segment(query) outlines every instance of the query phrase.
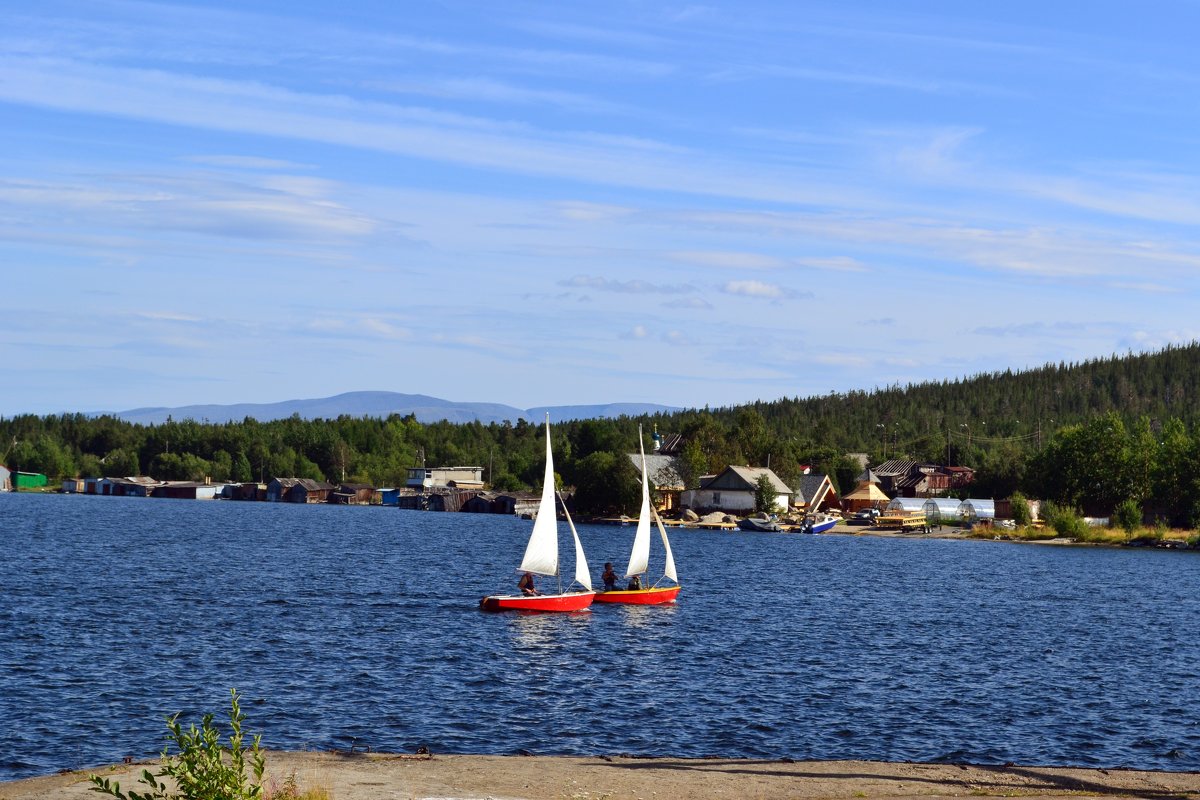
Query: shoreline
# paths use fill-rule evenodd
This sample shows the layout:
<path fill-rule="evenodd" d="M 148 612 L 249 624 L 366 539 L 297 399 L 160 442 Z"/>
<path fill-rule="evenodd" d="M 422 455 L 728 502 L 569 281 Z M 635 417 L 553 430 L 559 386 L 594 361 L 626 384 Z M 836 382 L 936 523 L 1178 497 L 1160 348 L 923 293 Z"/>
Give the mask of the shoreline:
<path fill-rule="evenodd" d="M 977 797 L 1081 797 L 1200 798 L 1200 773 L 1071 767 L 855 761 L 813 761 L 704 758 L 646 758 L 623 755 L 582 757 L 397 754 L 312 751 L 268 752 L 265 785 L 278 785 L 293 775 L 301 788 L 325 788 L 333 800 L 382 800 L 396 798 L 435 798 L 439 800 L 522 799 L 527 800 L 615 800 L 621 797 L 666 800 L 673 798 L 828 798 L 832 799 L 972 796 Z M 96 796 L 87 777 L 91 772 L 119 781 L 124 791 L 134 787 L 141 770 L 159 763 L 155 760 L 0 782 L 0 800 L 66 800 Z"/>

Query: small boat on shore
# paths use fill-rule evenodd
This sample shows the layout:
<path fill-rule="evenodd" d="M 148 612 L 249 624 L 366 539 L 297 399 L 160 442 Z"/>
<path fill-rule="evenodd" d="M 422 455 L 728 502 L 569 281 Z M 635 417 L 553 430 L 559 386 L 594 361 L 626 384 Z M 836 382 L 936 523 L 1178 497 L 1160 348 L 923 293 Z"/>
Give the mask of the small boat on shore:
<path fill-rule="evenodd" d="M 641 456 L 641 505 L 630 558 L 625 577 L 640 583 L 640 576 L 648 571 L 651 535 L 650 530 L 651 518 L 655 523 L 665 550 L 664 572 L 663 579 L 670 580 L 674 584 L 660 586 L 658 582 L 652 587 L 604 590 L 596 594 L 595 599 L 598 603 L 653 605 L 675 602 L 680 590 L 671 548 L 666 531 L 657 513 L 652 509 L 649 494 L 646 463 L 641 429 L 639 425 L 639 449 Z"/>
<path fill-rule="evenodd" d="M 817 534 L 826 532 L 834 527 L 840 518 L 827 514 L 811 514 L 806 516 L 798 531 L 805 534 Z"/>
<path fill-rule="evenodd" d="M 757 532 L 783 532 L 783 528 L 774 518 L 762 516 L 764 517 L 748 517 L 738 520 L 737 525 L 738 529 L 746 531 Z"/>
<path fill-rule="evenodd" d="M 525 593 L 513 595 L 492 595 L 482 598 L 479 605 L 483 611 L 500 611 L 509 610 L 545 612 L 581 611 L 589 607 L 597 594 L 592 588 L 590 575 L 581 542 L 564 503 L 563 509 L 574 540 L 575 552 L 575 574 L 572 586 L 577 583 L 583 588 L 576 591 L 563 591 L 559 577 L 558 536 L 553 460 L 550 437 L 549 418 L 547 413 L 546 426 L 546 462 L 541 500 L 530 537 L 519 570 L 523 572 L 559 578 L 558 594 Z"/>

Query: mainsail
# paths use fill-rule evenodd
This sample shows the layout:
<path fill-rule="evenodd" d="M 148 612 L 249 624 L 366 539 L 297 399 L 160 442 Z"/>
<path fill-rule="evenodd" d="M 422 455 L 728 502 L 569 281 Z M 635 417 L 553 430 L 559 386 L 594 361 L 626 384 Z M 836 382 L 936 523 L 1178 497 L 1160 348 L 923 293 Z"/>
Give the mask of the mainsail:
<path fill-rule="evenodd" d="M 651 508 L 647 477 L 647 469 L 641 429 L 639 425 L 639 449 L 641 457 L 641 507 L 629 563 L 625 575 L 630 577 L 644 573 L 648 570 L 650 543 L 650 524 Z"/>
<path fill-rule="evenodd" d="M 545 426 L 546 432 L 546 465 L 541 498 L 530 538 L 520 566 L 521 570 L 549 576 L 558 575 L 558 540 L 555 498 L 554 471 L 550 437 L 549 414 L 547 414 Z"/>

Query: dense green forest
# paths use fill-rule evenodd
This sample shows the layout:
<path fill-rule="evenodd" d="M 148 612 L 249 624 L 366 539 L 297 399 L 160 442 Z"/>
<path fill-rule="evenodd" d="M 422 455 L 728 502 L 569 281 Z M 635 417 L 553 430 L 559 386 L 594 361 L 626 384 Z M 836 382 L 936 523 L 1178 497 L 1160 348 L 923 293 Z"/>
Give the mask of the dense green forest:
<path fill-rule="evenodd" d="M 1194 343 L 1161 351 L 899 387 L 762 402 L 731 408 L 697 409 L 639 419 L 569 421 L 552 427 L 556 462 L 563 484 L 577 488 L 580 501 L 598 512 L 628 509 L 636 504 L 633 467 L 622 454 L 636 450 L 637 425 L 683 436 L 679 466 L 688 485 L 728 464 L 770 465 L 786 483 L 796 481 L 804 464 L 832 475 L 842 492 L 851 490 L 858 468 L 846 453 L 866 452 L 874 465 L 892 457 L 976 468 L 973 496 L 1005 497 L 1015 490 L 1103 514 L 1120 502 L 1135 498 L 1149 513 L 1189 526 L 1199 512 L 1193 476 L 1200 474 L 1196 395 L 1200 377 L 1200 345 Z M 295 476 L 402 486 L 409 467 L 421 464 L 482 466 L 492 487 L 507 491 L 535 487 L 541 480 L 543 445 L 540 426 L 523 421 L 499 424 L 420 424 L 413 417 L 258 420 L 213 425 L 184 419 L 155 426 L 134 425 L 109 416 L 64 415 L 0 418 L 1 461 L 11 469 L 43 472 L 52 477 L 148 474 L 161 479 L 268 480 L 273 476 Z"/>

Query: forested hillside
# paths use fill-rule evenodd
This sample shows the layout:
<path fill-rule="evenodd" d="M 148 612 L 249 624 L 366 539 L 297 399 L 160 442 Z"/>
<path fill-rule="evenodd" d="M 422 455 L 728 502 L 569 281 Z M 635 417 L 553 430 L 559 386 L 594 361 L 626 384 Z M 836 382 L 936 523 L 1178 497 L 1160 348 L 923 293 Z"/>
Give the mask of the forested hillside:
<path fill-rule="evenodd" d="M 1147 503 L 1167 492 L 1151 479 L 1163 473 L 1159 451 L 1170 434 L 1177 469 L 1200 475 L 1200 446 L 1195 438 L 1200 367 L 1200 345 L 1192 344 L 1158 352 L 877 390 L 635 418 L 573 421 L 552 426 L 557 465 L 563 480 L 611 511 L 625 504 L 633 470 L 622 454 L 636 450 L 637 425 L 681 436 L 680 468 L 689 485 L 728 464 L 770 465 L 786 483 L 795 481 L 803 464 L 832 474 L 843 490 L 850 489 L 858 468 L 844 454 L 865 451 L 873 464 L 890 457 L 971 466 L 977 469 L 976 495 L 1002 497 L 1016 489 L 1080 506 L 1117 502 L 1139 493 Z M 542 444 L 539 427 L 525 423 L 422 424 L 408 417 L 254 421 L 208 424 L 188 419 L 146 426 L 77 414 L 0 418 L 0 461 L 12 469 L 43 472 L 52 477 L 148 474 L 160 479 L 263 480 L 275 476 L 296 476 L 403 486 L 408 468 L 415 465 L 481 465 L 495 489 L 533 488 L 541 479 Z M 1179 476 L 1167 502 L 1172 518 L 1191 513 L 1192 492 Z M 1063 460 L 1102 457 L 1089 469 L 1105 471 L 1103 492 L 1088 486 L 1098 481 Z M 1135 460 L 1132 476 L 1113 477 Z"/>

